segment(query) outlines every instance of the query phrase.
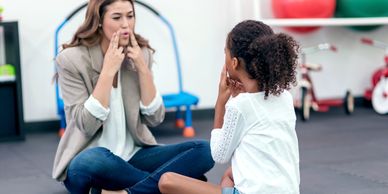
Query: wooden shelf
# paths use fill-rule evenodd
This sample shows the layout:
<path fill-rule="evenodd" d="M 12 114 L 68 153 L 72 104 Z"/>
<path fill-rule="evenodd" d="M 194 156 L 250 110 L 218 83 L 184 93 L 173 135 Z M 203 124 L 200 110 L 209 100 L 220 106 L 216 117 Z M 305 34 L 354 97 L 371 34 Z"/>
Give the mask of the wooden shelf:
<path fill-rule="evenodd" d="M 268 25 L 273 26 L 280 26 L 278 27 L 285 26 L 291 26 L 289 27 L 295 26 L 299 27 L 304 26 L 359 26 L 382 25 L 388 25 L 388 17 L 370 17 L 366 18 L 317 18 L 295 19 L 257 19 Z"/>

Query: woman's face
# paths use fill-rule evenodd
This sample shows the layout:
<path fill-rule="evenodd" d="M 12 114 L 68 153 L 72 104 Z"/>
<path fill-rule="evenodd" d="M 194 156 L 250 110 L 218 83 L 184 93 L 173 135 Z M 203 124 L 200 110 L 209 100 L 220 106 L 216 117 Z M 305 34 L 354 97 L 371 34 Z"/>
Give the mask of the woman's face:
<path fill-rule="evenodd" d="M 106 7 L 106 11 L 102 21 L 103 39 L 102 41 L 104 41 L 109 44 L 111 38 L 114 33 L 120 30 L 120 35 L 119 46 L 127 46 L 130 41 L 130 31 L 134 30 L 135 21 L 134 12 L 132 5 L 129 1 L 116 1 Z"/>

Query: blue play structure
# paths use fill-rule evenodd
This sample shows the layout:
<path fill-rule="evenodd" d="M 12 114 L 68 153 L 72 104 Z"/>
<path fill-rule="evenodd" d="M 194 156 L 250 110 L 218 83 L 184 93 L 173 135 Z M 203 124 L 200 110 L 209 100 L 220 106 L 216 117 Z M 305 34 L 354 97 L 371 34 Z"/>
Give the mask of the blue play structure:
<path fill-rule="evenodd" d="M 163 101 L 166 108 L 175 108 L 176 110 L 175 114 L 176 118 L 176 126 L 183 129 L 183 136 L 187 137 L 191 137 L 195 136 L 195 131 L 192 125 L 192 120 L 191 107 L 198 104 L 199 98 L 196 96 L 187 92 L 183 88 L 183 82 L 181 72 L 181 66 L 178 48 L 176 40 L 175 32 L 170 22 L 157 11 L 153 8 L 146 4 L 140 1 L 135 1 L 135 3 L 140 5 L 147 9 L 153 13 L 168 27 L 171 37 L 174 50 L 175 58 L 177 69 L 179 85 L 179 89 L 178 93 L 168 94 L 162 95 Z M 66 126 L 65 114 L 64 109 L 64 104 L 60 94 L 59 88 L 57 82 L 56 85 L 57 108 L 58 114 L 60 117 L 61 122 L 60 127 L 61 128 L 59 134 L 62 135 Z M 55 47 L 55 57 L 59 52 L 58 47 L 59 49 L 58 37 L 61 30 L 69 20 L 81 10 L 87 6 L 87 2 L 73 11 L 57 28 L 55 34 L 54 49 Z M 183 107 L 185 114 L 185 118 L 184 120 L 181 111 Z"/>

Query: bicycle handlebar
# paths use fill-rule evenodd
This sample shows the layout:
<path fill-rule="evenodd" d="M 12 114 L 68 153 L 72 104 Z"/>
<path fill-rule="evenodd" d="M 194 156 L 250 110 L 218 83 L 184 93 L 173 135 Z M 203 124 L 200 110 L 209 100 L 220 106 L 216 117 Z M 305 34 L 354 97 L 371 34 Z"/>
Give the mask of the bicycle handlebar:
<path fill-rule="evenodd" d="M 302 54 L 309 54 L 314 53 L 319 51 L 330 50 L 334 52 L 338 51 L 337 50 L 337 48 L 333 45 L 329 43 L 322 43 L 315 46 L 309 47 L 307 47 L 302 49 Z"/>
<path fill-rule="evenodd" d="M 368 38 L 364 38 L 366 37 L 362 38 L 361 37 L 361 42 L 368 45 L 376 47 L 382 49 L 386 50 L 387 53 L 388 51 L 388 43 L 386 43 L 379 41 Z"/>

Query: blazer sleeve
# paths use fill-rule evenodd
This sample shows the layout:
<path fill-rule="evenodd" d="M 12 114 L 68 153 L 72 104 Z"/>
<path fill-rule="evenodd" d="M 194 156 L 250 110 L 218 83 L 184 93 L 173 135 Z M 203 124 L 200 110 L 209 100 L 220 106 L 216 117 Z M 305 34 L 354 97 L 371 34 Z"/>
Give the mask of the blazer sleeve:
<path fill-rule="evenodd" d="M 96 132 L 102 125 L 104 122 L 95 117 L 85 108 L 84 104 L 90 95 L 87 89 L 86 84 L 77 70 L 71 60 L 69 60 L 69 56 L 64 55 L 67 53 L 62 53 L 57 56 L 56 60 L 58 75 L 58 82 L 60 87 L 62 98 L 63 98 L 67 124 L 68 125 L 73 122 L 78 129 L 86 136 L 93 136 Z"/>
<path fill-rule="evenodd" d="M 165 108 L 163 102 L 162 102 L 158 108 L 152 113 L 154 114 L 145 114 L 141 113 L 141 118 L 142 122 L 148 126 L 153 127 L 154 127 L 162 123 L 164 119 L 165 113 Z M 143 51 L 146 62 L 151 70 L 152 70 L 153 61 L 152 52 L 150 49 L 144 49 Z"/>

